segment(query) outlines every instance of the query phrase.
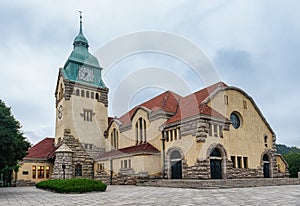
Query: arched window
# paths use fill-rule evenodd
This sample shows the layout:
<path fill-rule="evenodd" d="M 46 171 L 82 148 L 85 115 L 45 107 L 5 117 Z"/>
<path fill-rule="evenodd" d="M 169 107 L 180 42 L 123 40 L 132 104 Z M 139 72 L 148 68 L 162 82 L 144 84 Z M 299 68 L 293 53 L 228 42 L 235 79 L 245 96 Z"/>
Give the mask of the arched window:
<path fill-rule="evenodd" d="M 76 89 L 76 96 L 79 96 L 80 94 L 80 90 L 78 89 Z"/>
<path fill-rule="evenodd" d="M 114 128 L 112 132 L 111 133 L 111 141 L 112 149 L 118 149 L 118 131 Z"/>
<path fill-rule="evenodd" d="M 81 97 L 82 97 L 86 96 L 84 94 L 84 90 L 81 90 Z"/>
<path fill-rule="evenodd" d="M 82 176 L 82 165 L 81 164 L 77 164 L 75 167 L 75 176 Z"/>
<path fill-rule="evenodd" d="M 136 123 L 136 144 L 141 144 L 147 142 L 146 133 L 146 122 L 143 118 L 139 118 L 137 122 Z"/>

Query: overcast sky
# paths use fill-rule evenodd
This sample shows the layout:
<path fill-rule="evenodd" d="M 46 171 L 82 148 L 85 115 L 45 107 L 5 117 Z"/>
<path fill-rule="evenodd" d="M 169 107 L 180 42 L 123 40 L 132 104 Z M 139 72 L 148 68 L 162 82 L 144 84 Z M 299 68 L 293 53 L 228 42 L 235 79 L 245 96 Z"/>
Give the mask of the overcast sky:
<path fill-rule="evenodd" d="M 299 109 L 300 101 L 299 91 L 300 87 L 300 22 L 300 1 L 283 0 L 279 1 L 273 0 L 226 1 L 222 0 L 192 1 L 131 1 L 127 0 L 119 1 L 108 0 L 94 1 L 52 1 L 25 0 L 21 1 L 7 0 L 0 0 L 0 59 L 1 63 L 0 88 L 0 97 L 8 106 L 12 107 L 13 114 L 23 124 L 23 130 L 30 141 L 35 143 L 45 137 L 54 137 L 55 113 L 55 100 L 54 95 L 59 67 L 63 66 L 73 48 L 72 43 L 78 32 L 79 22 L 79 10 L 83 11 L 83 22 L 84 34 L 89 42 L 91 53 L 95 53 L 108 43 L 125 35 L 143 31 L 159 31 L 177 35 L 191 42 L 203 51 L 215 66 L 219 79 L 230 85 L 239 87 L 248 93 L 255 101 L 277 135 L 277 142 L 300 147 L 300 113 Z M 173 90 L 179 94 L 184 95 L 200 89 L 205 86 L 205 81 L 200 81 L 194 78 L 192 69 L 179 59 L 155 52 L 146 52 L 128 56 L 111 67 L 110 71 L 103 74 L 104 81 L 110 89 L 110 107 L 109 112 L 111 116 L 119 115 L 138 103 L 142 102 L 166 90 Z M 180 90 L 181 86 L 173 81 L 167 81 L 168 84 L 159 85 L 155 82 L 151 85 L 143 85 L 135 86 L 129 101 L 124 108 L 118 109 L 116 105 L 118 101 L 113 101 L 117 94 L 120 87 L 126 85 L 124 79 L 133 81 L 141 78 L 139 74 L 144 72 L 147 79 L 154 79 L 159 76 L 164 76 L 167 80 L 169 71 L 176 71 L 177 76 L 171 79 L 179 78 L 181 82 L 187 85 L 188 90 Z"/>

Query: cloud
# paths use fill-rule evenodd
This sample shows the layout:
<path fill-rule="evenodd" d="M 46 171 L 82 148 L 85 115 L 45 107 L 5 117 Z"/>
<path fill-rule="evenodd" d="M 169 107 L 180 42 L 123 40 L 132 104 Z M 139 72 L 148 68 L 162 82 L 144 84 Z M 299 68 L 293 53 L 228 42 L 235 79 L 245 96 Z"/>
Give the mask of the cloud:
<path fill-rule="evenodd" d="M 300 146 L 300 140 L 297 129 L 297 124 L 300 114 L 297 107 L 300 103 L 299 91 L 300 85 L 298 78 L 299 74 L 300 37 L 300 25 L 298 21 L 300 17 L 298 1 L 288 0 L 283 3 L 279 1 L 233 1 L 169 1 L 134 1 L 130 0 L 119 2 L 107 0 L 99 1 L 79 1 L 71 5 L 69 1 L 61 1 L 57 2 L 28 0 L 23 1 L 9 0 L 2 0 L 0 11 L 0 22 L 2 26 L 0 42 L 0 61 L 2 62 L 0 80 L 0 96 L 12 109 L 14 113 L 24 125 L 23 129 L 35 139 L 47 136 L 46 131 L 53 134 L 50 128 L 54 126 L 54 92 L 59 67 L 63 65 L 71 51 L 73 40 L 78 32 L 79 10 L 83 10 L 84 33 L 90 44 L 90 49 L 92 53 L 109 41 L 122 35 L 138 31 L 153 30 L 164 31 L 177 34 L 191 41 L 205 52 L 215 63 L 217 72 L 224 81 L 231 85 L 239 86 L 252 96 L 269 121 L 276 133 L 280 142 Z M 198 79 L 194 79 L 188 67 L 181 62 L 170 58 L 157 55 L 138 56 L 116 65 L 115 70 L 126 76 L 127 72 L 133 72 L 145 66 L 152 66 L 161 67 L 172 70 L 187 83 L 192 90 L 201 89 L 204 85 Z M 146 97 L 141 92 L 136 94 L 134 102 L 140 102 Z M 114 89 L 114 78 L 105 77 L 106 84 Z M 145 94 L 153 95 L 161 90 L 155 88 L 152 92 L 146 89 Z M 130 63 L 134 63 L 136 67 L 130 67 Z M 173 82 L 169 88 L 174 88 Z M 47 128 L 41 131 L 40 127 Z"/>

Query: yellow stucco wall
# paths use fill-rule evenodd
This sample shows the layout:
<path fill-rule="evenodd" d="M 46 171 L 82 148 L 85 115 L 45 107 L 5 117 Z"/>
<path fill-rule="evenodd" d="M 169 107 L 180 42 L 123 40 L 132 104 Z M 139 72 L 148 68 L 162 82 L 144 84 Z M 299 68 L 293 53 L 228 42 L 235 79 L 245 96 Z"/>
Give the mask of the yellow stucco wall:
<path fill-rule="evenodd" d="M 284 162 L 283 157 L 278 155 L 277 157 L 276 155 L 276 160 L 279 172 L 283 173 L 284 172 L 286 171 L 287 167 L 286 163 Z"/>
<path fill-rule="evenodd" d="M 223 131 L 224 137 L 219 139 L 220 143 L 224 146 L 230 159 L 230 156 L 237 156 L 248 157 L 248 164 L 249 168 L 256 168 L 260 166 L 261 154 L 267 149 L 272 149 L 272 133 L 265 123 L 262 118 L 257 111 L 252 103 L 245 95 L 240 92 L 233 89 L 230 89 L 223 92 L 220 92 L 207 104 L 216 110 L 221 113 L 229 119 L 232 112 L 238 112 L 241 118 L 241 124 L 240 128 L 236 129 L 231 125 L 229 131 Z M 224 95 L 228 95 L 228 105 L 225 104 L 224 99 Z M 265 146 L 264 140 L 264 136 L 267 136 L 267 146 Z M 247 102 L 247 108 L 244 108 L 243 100 Z"/>
<path fill-rule="evenodd" d="M 57 143 L 59 137 L 63 138 L 64 129 L 71 129 L 71 134 L 80 140 L 81 144 L 82 143 L 94 144 L 96 147 L 103 148 L 105 147 L 104 142 L 104 132 L 107 128 L 108 124 L 107 119 L 107 107 L 102 103 L 94 99 L 78 96 L 75 95 L 76 88 L 77 89 L 91 92 L 92 90 L 74 87 L 74 92 L 71 96 L 70 100 L 61 99 L 56 108 L 56 122 L 55 143 Z M 92 109 L 94 114 L 91 121 L 84 121 L 83 114 L 83 109 Z M 63 115 L 61 119 L 57 118 L 58 110 L 61 104 L 63 107 Z M 62 76 L 59 81 L 59 85 L 63 85 Z M 97 91 L 92 91 L 95 93 Z"/>
<path fill-rule="evenodd" d="M 53 164 L 49 162 L 45 161 L 30 162 L 22 161 L 24 162 L 20 164 L 20 166 L 19 170 L 17 174 L 17 180 L 30 180 L 37 183 L 38 182 L 46 180 L 50 178 L 53 170 Z M 41 166 L 45 167 L 44 168 L 44 175 L 43 177 L 39 177 L 38 172 L 38 168 Z M 33 176 L 33 166 L 37 167 L 36 168 L 36 174 L 34 178 Z M 46 168 L 49 167 L 49 178 L 46 177 Z M 28 174 L 24 174 L 24 172 L 28 172 Z M 15 177 L 15 175 L 12 176 Z"/>
<path fill-rule="evenodd" d="M 148 171 L 149 175 L 155 175 L 160 174 L 161 170 L 160 161 L 160 155 L 139 155 L 137 156 L 131 156 L 123 157 L 113 158 L 112 162 L 113 164 L 113 174 L 115 175 L 120 172 L 121 166 L 121 161 L 124 160 L 130 160 L 131 164 L 131 167 L 135 172 L 136 173 Z M 107 174 L 110 174 L 111 162 L 110 160 L 103 160 L 99 161 L 96 161 L 94 167 L 96 172 L 98 169 L 98 164 L 104 163 L 104 169 Z"/>

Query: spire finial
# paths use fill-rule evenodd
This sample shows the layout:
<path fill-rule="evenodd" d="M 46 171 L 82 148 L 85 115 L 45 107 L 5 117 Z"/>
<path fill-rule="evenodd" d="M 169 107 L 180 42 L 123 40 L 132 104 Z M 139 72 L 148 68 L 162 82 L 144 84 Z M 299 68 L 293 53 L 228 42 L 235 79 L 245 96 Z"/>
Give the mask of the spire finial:
<path fill-rule="evenodd" d="M 82 11 L 79 11 L 80 15 L 80 33 L 82 33 Z"/>

